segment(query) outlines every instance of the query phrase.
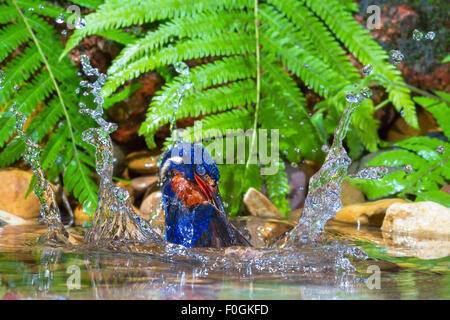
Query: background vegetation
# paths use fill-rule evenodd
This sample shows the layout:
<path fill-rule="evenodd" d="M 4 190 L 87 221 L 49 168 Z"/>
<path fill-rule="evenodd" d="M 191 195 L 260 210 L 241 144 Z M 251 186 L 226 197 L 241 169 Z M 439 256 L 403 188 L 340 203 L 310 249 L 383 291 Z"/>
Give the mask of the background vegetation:
<path fill-rule="evenodd" d="M 353 16 L 360 10 L 352 0 L 263 0 L 197 0 L 193 1 L 173 0 L 80 0 L 72 2 L 82 6 L 86 27 L 73 31 L 68 39 L 58 34 L 59 28 L 54 21 L 69 6 L 65 1 L 57 4 L 35 1 L 7 0 L 0 4 L 0 63 L 6 75 L 4 88 L 0 93 L 3 111 L 15 100 L 21 111 L 32 118 L 26 131 L 34 141 L 45 144 L 42 161 L 51 181 L 57 181 L 61 175 L 68 191 L 88 205 L 95 204 L 96 192 L 93 170 L 93 152 L 81 139 L 81 131 L 94 124 L 78 114 L 78 102 L 88 100 L 75 92 L 81 80 L 69 54 L 79 47 L 81 42 L 94 35 L 108 39 L 121 49 L 108 68 L 108 80 L 103 92 L 107 108 L 130 97 L 136 80 L 155 70 L 164 78 L 164 85 L 149 104 L 146 118 L 139 130 L 149 148 L 162 147 L 155 137 L 156 131 L 173 120 L 193 119 L 201 122 L 203 130 L 215 129 L 212 140 L 229 129 L 280 129 L 280 171 L 274 176 L 260 176 L 259 166 L 244 164 L 220 167 L 222 178 L 221 190 L 232 214 L 239 212 L 243 193 L 250 187 L 261 189 L 264 184 L 271 199 L 284 214 L 290 210 L 287 198 L 289 190 L 285 162 L 295 164 L 308 160 L 320 163 L 324 158 L 323 146 L 328 145 L 346 102 L 345 93 L 368 87 L 381 92 L 377 105 L 370 99 L 366 99 L 355 113 L 346 143 L 353 160 L 382 147 L 396 147 L 373 159 L 369 165 L 382 164 L 392 166 L 409 164 L 416 170 L 410 175 L 395 174 L 384 180 L 367 183 L 356 182 L 369 198 L 398 194 L 411 199 L 430 199 L 449 205 L 449 195 L 438 190 L 449 181 L 447 142 L 433 138 L 419 137 L 388 145 L 379 136 L 380 121 L 374 116 L 376 111 L 391 105 L 412 129 L 419 127 L 411 91 L 421 92 L 406 84 L 399 70 L 391 63 L 387 52 Z M 23 152 L 23 142 L 13 138 L 13 120 L 5 113 L 0 118 L 0 166 L 8 166 L 18 160 Z M 435 116 L 447 138 L 450 133 L 445 127 L 449 116 L 448 93 L 431 94 L 414 100 Z M 171 67 L 178 61 L 188 61 L 195 90 L 188 90 L 182 105 L 175 111 L 170 98 L 183 80 Z M 370 63 L 375 70 L 368 77 L 360 69 Z M 444 147 L 442 154 L 435 150 L 440 146 Z"/>

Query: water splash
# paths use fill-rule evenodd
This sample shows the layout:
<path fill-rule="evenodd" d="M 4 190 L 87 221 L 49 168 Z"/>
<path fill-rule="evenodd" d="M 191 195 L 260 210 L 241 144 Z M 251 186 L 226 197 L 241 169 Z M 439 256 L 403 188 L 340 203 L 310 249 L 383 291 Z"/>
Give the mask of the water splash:
<path fill-rule="evenodd" d="M 116 187 L 112 180 L 113 170 L 113 147 L 110 134 L 117 129 L 117 124 L 108 122 L 103 119 L 103 99 L 101 95 L 102 87 L 106 82 L 107 76 L 91 66 L 88 57 L 83 54 L 80 59 L 84 73 L 88 76 L 95 76 L 98 78 L 93 84 L 83 80 L 80 85 L 86 88 L 91 89 L 90 92 L 94 97 L 94 101 L 97 105 L 96 109 L 88 109 L 84 103 L 80 103 L 80 112 L 93 118 L 100 127 L 98 128 L 91 128 L 82 132 L 83 140 L 96 148 L 96 170 L 100 177 L 100 183 L 97 207 L 94 216 L 92 225 L 85 237 L 85 243 L 96 244 L 107 241 L 129 241 L 136 242 L 161 241 L 158 235 L 152 231 L 146 223 L 137 216 L 131 204 L 130 198 L 128 193 L 124 188 Z"/>
<path fill-rule="evenodd" d="M 363 74 L 367 76 L 370 75 L 373 71 L 373 66 L 370 64 L 368 64 L 364 66 L 362 70 Z"/>
<path fill-rule="evenodd" d="M 390 58 L 393 64 L 396 66 L 397 66 L 402 60 L 403 62 L 404 56 L 401 51 L 397 50 L 391 50 L 390 53 Z"/>
<path fill-rule="evenodd" d="M 435 36 L 435 32 L 431 31 L 429 31 L 425 36 L 424 38 L 427 40 L 431 40 L 430 41 L 434 40 Z"/>
<path fill-rule="evenodd" d="M 36 144 L 27 136 L 23 128 L 26 121 L 26 116 L 17 109 L 14 102 L 10 109 L 14 113 L 16 120 L 16 128 L 19 138 L 24 140 L 25 144 L 25 150 L 24 159 L 31 167 L 36 178 L 36 185 L 33 191 L 40 201 L 41 207 L 40 214 L 43 220 L 46 224 L 48 228 L 47 233 L 38 240 L 42 243 L 47 243 L 51 242 L 58 243 L 67 243 L 69 236 L 61 221 L 59 208 L 55 199 L 55 193 L 50 183 L 45 178 L 44 173 L 40 164 L 40 158 L 41 148 Z"/>
<path fill-rule="evenodd" d="M 179 107 L 181 106 L 186 93 L 186 91 L 190 90 L 193 86 L 193 84 L 190 79 L 190 70 L 187 64 L 181 61 L 174 64 L 174 68 L 180 75 L 181 85 L 178 86 L 175 92 L 169 99 L 169 103 L 171 103 L 171 107 L 173 110 L 173 115 L 170 121 L 170 132 L 173 133 L 175 132 L 175 138 L 172 145 L 168 146 L 169 149 L 174 147 L 177 144 L 181 142 L 182 137 L 176 135 L 176 119 Z"/>
<path fill-rule="evenodd" d="M 412 36 L 413 40 L 417 41 L 421 41 L 422 40 L 424 35 L 423 34 L 422 32 L 417 29 L 415 29 Z"/>

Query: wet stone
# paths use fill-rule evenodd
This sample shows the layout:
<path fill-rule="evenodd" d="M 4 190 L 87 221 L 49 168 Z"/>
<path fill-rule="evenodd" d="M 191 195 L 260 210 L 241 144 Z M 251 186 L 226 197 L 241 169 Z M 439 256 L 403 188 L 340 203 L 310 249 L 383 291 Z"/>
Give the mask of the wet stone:
<path fill-rule="evenodd" d="M 236 217 L 230 218 L 230 222 L 247 238 L 254 247 L 260 248 L 269 247 L 295 227 L 296 223 L 287 220 L 269 219 L 259 217 L 247 216 L 245 217 Z"/>
<path fill-rule="evenodd" d="M 0 181 L 7 182 L 0 185 L 0 209 L 23 219 L 30 219 L 39 217 L 40 213 L 40 204 L 39 200 L 33 192 L 30 193 L 26 199 L 25 198 L 30 182 L 33 176 L 33 172 L 13 168 L 15 169 L 4 169 L 0 170 Z"/>
<path fill-rule="evenodd" d="M 75 226 L 81 226 L 85 223 L 89 222 L 91 218 L 89 216 L 83 209 L 83 206 L 80 204 L 75 208 L 74 213 L 74 222 Z"/>
<path fill-rule="evenodd" d="M 344 206 L 337 214 L 334 219 L 334 220 L 342 222 L 356 224 L 365 225 L 369 225 L 379 227 L 382 225 L 383 221 L 386 211 L 392 204 L 399 203 L 406 203 L 406 201 L 402 199 L 383 199 L 381 200 L 368 202 Z"/>
<path fill-rule="evenodd" d="M 162 193 L 159 191 L 155 191 L 157 192 L 154 192 L 149 195 L 143 200 L 139 209 L 139 216 L 143 218 L 148 221 L 152 218 L 152 217 L 157 211 L 162 209 L 160 202 L 162 197 Z"/>
<path fill-rule="evenodd" d="M 126 158 L 127 162 L 127 166 L 130 171 L 141 174 L 153 174 L 158 172 L 159 170 L 157 163 L 158 154 L 145 150 L 141 151 L 135 152 L 129 154 Z"/>
<path fill-rule="evenodd" d="M 356 187 L 354 187 L 351 183 L 346 180 L 342 183 L 341 195 L 341 199 L 343 206 L 365 202 L 365 197 L 363 193 Z"/>
<path fill-rule="evenodd" d="M 137 195 L 144 193 L 148 190 L 150 190 L 154 189 L 157 185 L 159 177 L 157 176 L 140 176 L 142 177 L 138 177 L 131 180 L 131 184 L 133 188 Z"/>
<path fill-rule="evenodd" d="M 424 235 L 425 234 L 442 234 L 446 235 L 450 234 L 450 209 L 432 201 L 425 201 L 427 202 L 404 203 L 397 203 L 392 205 L 387 209 L 385 218 L 382 226 L 382 230 L 388 232 L 393 232 L 412 233 Z"/>
<path fill-rule="evenodd" d="M 283 216 L 272 202 L 263 194 L 259 191 L 253 188 L 249 188 L 244 197 L 243 201 L 246 208 L 251 215 L 260 217 L 271 218 L 282 218 Z"/>

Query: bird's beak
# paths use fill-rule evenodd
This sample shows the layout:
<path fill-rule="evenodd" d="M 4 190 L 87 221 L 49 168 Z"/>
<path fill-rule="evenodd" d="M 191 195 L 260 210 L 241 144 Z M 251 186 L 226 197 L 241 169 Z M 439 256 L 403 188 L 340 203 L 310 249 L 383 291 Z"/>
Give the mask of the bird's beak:
<path fill-rule="evenodd" d="M 197 183 L 202 191 L 206 196 L 208 200 L 217 210 L 218 211 L 226 216 L 226 214 L 219 190 L 217 185 L 213 186 L 206 182 L 201 178 L 198 175 L 194 174 L 194 177 Z"/>

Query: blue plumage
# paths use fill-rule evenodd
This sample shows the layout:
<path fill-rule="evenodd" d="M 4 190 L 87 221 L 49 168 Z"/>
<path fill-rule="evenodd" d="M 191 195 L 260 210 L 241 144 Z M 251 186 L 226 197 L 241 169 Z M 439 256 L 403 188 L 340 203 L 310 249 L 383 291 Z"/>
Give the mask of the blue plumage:
<path fill-rule="evenodd" d="M 162 190 L 165 213 L 165 235 L 167 241 L 179 244 L 188 247 L 223 247 L 235 245 L 249 245 L 248 241 L 228 222 L 218 188 L 220 176 L 218 168 L 209 154 L 202 146 L 189 143 L 181 143 L 162 156 L 160 173 L 162 181 Z"/>

